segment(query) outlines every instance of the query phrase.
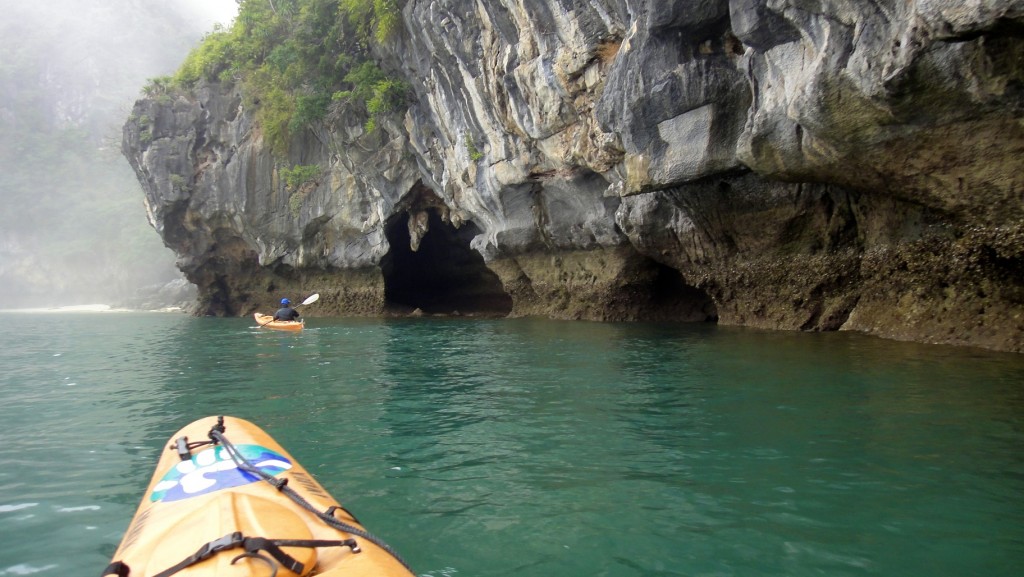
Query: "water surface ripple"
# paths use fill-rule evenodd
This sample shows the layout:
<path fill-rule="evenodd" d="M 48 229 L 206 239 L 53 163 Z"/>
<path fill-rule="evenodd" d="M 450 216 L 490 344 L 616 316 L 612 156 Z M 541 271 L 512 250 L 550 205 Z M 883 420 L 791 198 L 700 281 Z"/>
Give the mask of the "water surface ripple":
<path fill-rule="evenodd" d="M 893 342 L 849 334 L 776 333 L 700 325 L 568 323 L 537 320 L 312 320 L 300 336 L 259 330 L 247 319 L 198 319 L 172 314 L 102 314 L 7 314 L 7 330 L 0 338 L 0 422 L 4 423 L 0 453 L 0 575 L 96 575 L 106 565 L 143 494 L 158 453 L 175 430 L 198 417 L 225 413 L 252 420 L 270 432 L 372 530 L 390 543 L 424 576 L 848 576 L 1021 575 L 1024 565 L 1024 356 Z"/>

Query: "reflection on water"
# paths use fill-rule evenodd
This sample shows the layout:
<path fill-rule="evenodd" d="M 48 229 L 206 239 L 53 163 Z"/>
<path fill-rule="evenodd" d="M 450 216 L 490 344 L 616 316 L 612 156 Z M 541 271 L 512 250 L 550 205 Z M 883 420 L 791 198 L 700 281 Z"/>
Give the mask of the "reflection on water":
<path fill-rule="evenodd" d="M 723 327 L 449 319 L 369 320 L 311 319 L 301 335 L 260 330 L 248 319 L 193 318 L 166 314 L 77 315 L 12 315 L 0 346 L 3 436 L 0 452 L 0 575 L 76 573 L 105 566 L 133 513 L 167 437 L 191 420 L 216 413 L 243 416 L 269 431 L 335 495 L 425 575 L 1016 575 L 1024 558 L 1024 457 L 1024 357 L 885 341 L 849 334 L 772 333 Z"/>

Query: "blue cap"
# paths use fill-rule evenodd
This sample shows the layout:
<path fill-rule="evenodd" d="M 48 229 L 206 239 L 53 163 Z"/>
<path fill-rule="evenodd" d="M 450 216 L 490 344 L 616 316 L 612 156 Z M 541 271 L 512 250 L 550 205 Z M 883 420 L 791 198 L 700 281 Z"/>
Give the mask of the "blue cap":
<path fill-rule="evenodd" d="M 290 305 L 290 300 L 286 298 L 285 298 L 281 300 L 281 305 Z"/>

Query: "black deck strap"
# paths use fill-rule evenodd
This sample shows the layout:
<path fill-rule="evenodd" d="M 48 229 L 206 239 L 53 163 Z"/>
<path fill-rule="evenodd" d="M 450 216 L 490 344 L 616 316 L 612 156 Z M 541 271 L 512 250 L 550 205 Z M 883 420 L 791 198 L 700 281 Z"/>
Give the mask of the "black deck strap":
<path fill-rule="evenodd" d="M 232 564 L 241 558 L 250 557 L 268 561 L 259 552 L 266 552 L 279 564 L 294 573 L 302 575 L 304 564 L 289 555 L 280 547 L 303 547 L 307 548 L 330 547 L 348 547 L 355 553 L 362 552 L 355 539 L 335 540 L 319 540 L 303 539 L 299 540 L 279 539 L 270 539 L 262 537 L 244 537 L 241 532 L 235 532 L 205 544 L 192 555 L 173 566 L 159 573 L 155 577 L 168 577 L 184 569 L 209 558 L 218 552 L 238 548 L 244 549 L 245 553 L 234 558 Z M 125 574 L 105 572 L 104 576 L 114 574 L 120 577 L 127 577 L 127 566 L 124 566 Z"/>
<path fill-rule="evenodd" d="M 245 552 L 233 558 L 230 563 L 232 565 L 236 564 L 240 559 L 249 558 L 257 560 L 267 564 L 271 571 L 270 577 L 276 577 L 279 566 L 275 564 L 274 560 L 258 553 L 253 553 Z"/>
<path fill-rule="evenodd" d="M 176 450 L 181 461 L 188 461 L 192 456 L 192 450 L 196 448 L 208 445 L 215 445 L 218 443 L 216 433 L 223 434 L 226 429 L 224 422 L 224 417 L 220 416 L 215 424 L 208 433 L 208 440 L 202 441 L 189 442 L 187 436 L 183 436 L 175 439 L 174 444 L 167 449 L 172 450 Z"/>
<path fill-rule="evenodd" d="M 128 565 L 120 561 L 110 563 L 101 575 L 101 577 L 105 577 L 109 575 L 114 575 L 118 577 L 128 577 L 130 573 L 130 569 Z"/>
<path fill-rule="evenodd" d="M 157 574 L 153 577 L 168 577 L 188 567 L 206 559 L 212 556 L 217 552 L 242 546 L 244 538 L 241 532 L 235 532 L 205 544 L 193 554 L 175 565 Z"/>
<path fill-rule="evenodd" d="M 359 553 L 362 551 L 355 539 L 350 538 L 343 540 L 297 540 L 275 539 L 273 541 L 276 545 L 287 547 L 306 547 L 310 548 L 331 547 L 349 547 L 353 553 Z"/>
<path fill-rule="evenodd" d="M 179 457 L 181 461 L 189 460 L 191 457 L 191 452 L 188 446 L 188 439 L 186 435 L 175 440 L 174 448 L 176 448 Z"/>
<path fill-rule="evenodd" d="M 304 565 L 283 551 L 273 540 L 260 537 L 250 537 L 244 539 L 243 546 L 247 553 L 256 554 L 260 551 L 265 551 L 271 555 L 281 565 L 294 573 L 302 575 Z"/>
<path fill-rule="evenodd" d="M 215 441 L 211 440 L 189 442 L 187 436 L 176 438 L 173 445 L 167 448 L 170 450 L 176 450 L 181 461 L 189 460 L 192 456 L 192 450 L 199 447 L 215 444 Z"/>

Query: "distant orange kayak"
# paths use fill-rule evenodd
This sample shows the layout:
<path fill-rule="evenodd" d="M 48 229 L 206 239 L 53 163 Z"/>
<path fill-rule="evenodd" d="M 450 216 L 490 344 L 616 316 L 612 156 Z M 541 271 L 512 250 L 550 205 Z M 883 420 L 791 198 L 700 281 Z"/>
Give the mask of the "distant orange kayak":
<path fill-rule="evenodd" d="M 168 577 L 177 574 L 199 577 L 297 577 L 414 577 L 414 573 L 388 545 L 370 533 L 315 480 L 312 475 L 263 430 L 248 421 L 232 417 L 208 417 L 191 423 L 176 433 L 161 454 L 146 492 L 104 576 L 135 577 Z"/>
<path fill-rule="evenodd" d="M 274 320 L 272 315 L 265 315 L 257 312 L 253 314 L 256 321 L 260 327 L 286 331 L 301 331 L 304 327 L 304 321 L 278 321 Z"/>

